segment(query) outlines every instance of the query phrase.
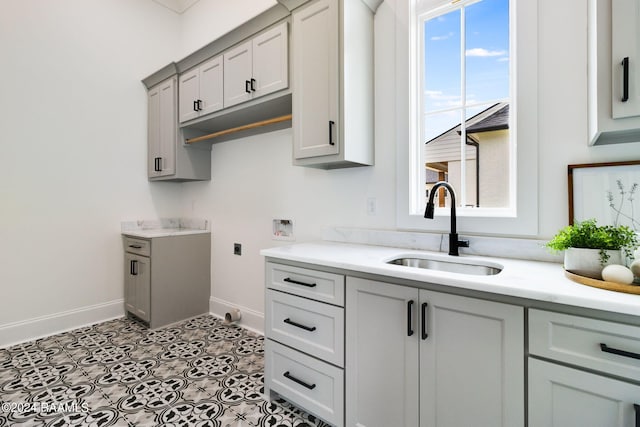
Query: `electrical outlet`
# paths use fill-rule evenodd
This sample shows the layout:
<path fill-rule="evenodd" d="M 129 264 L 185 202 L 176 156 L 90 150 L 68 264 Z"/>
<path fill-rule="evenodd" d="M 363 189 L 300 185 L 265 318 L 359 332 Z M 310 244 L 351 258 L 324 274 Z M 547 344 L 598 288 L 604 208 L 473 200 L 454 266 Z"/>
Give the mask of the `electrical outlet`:
<path fill-rule="evenodd" d="M 367 199 L 367 214 L 370 216 L 375 216 L 377 213 L 377 201 L 375 197 L 371 197 Z"/>
<path fill-rule="evenodd" d="M 234 255 L 241 255 L 242 253 L 242 245 L 239 243 L 234 243 Z"/>

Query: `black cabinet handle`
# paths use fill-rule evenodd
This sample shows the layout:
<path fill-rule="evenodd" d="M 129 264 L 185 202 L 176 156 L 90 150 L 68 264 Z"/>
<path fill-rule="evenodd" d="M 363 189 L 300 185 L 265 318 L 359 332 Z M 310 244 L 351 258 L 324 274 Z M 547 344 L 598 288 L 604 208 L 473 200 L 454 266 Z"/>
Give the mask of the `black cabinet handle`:
<path fill-rule="evenodd" d="M 302 329 L 312 332 L 316 330 L 316 326 L 312 327 L 306 326 L 290 320 L 290 318 L 286 318 L 288 319 L 284 319 L 283 322 Z"/>
<path fill-rule="evenodd" d="M 284 282 L 295 284 L 308 287 L 315 287 L 318 285 L 315 283 L 308 283 L 302 282 L 288 278 L 283 279 Z"/>
<path fill-rule="evenodd" d="M 625 57 L 622 62 L 621 64 L 623 67 L 623 95 L 621 99 L 622 102 L 626 102 L 628 101 L 629 89 L 629 57 Z"/>
<path fill-rule="evenodd" d="M 198 100 L 196 101 L 197 111 L 202 111 L 202 100 Z"/>
<path fill-rule="evenodd" d="M 427 327 L 426 319 L 427 317 L 427 311 L 428 303 L 424 302 L 426 303 L 423 303 L 421 307 L 422 307 L 421 312 L 422 310 L 421 316 L 422 314 L 422 339 L 425 340 L 428 338 Z"/>
<path fill-rule="evenodd" d="M 335 124 L 335 122 L 330 120 L 329 123 L 329 144 L 331 145 L 335 145 L 334 139 L 333 136 L 333 128 Z"/>
<path fill-rule="evenodd" d="M 130 274 L 134 276 L 138 275 L 137 261 L 135 260 L 131 260 L 130 263 Z"/>
<path fill-rule="evenodd" d="M 129 245 L 130 248 L 139 249 L 140 249 L 143 247 L 139 245 Z"/>
<path fill-rule="evenodd" d="M 162 171 L 161 166 L 161 157 L 157 157 L 155 158 L 154 159 L 154 171 L 158 172 Z"/>
<path fill-rule="evenodd" d="M 198 111 L 197 104 L 197 100 L 194 100 L 193 103 L 193 109 L 194 111 Z"/>
<path fill-rule="evenodd" d="M 256 91 L 255 86 L 256 80 L 253 78 L 251 78 L 250 81 L 250 87 L 252 92 L 255 92 Z"/>
<path fill-rule="evenodd" d="M 251 81 L 247 80 L 245 82 L 245 89 L 246 93 L 251 93 L 249 86 Z"/>
<path fill-rule="evenodd" d="M 316 384 L 311 384 L 311 385 L 290 375 L 289 370 L 282 375 L 290 380 L 297 383 L 310 390 L 313 390 L 316 386 Z"/>
<path fill-rule="evenodd" d="M 633 404 L 633 405 L 635 412 L 635 425 L 636 427 L 640 427 L 640 405 L 636 404 Z"/>
<path fill-rule="evenodd" d="M 412 336 L 414 332 L 412 328 L 412 307 L 415 301 L 411 300 L 407 302 L 407 336 Z"/>
<path fill-rule="evenodd" d="M 608 353 L 614 354 L 625 357 L 637 359 L 640 359 L 640 354 L 623 350 L 621 350 L 609 347 L 605 344 L 604 343 L 600 343 L 601 352 L 602 351 Z"/>

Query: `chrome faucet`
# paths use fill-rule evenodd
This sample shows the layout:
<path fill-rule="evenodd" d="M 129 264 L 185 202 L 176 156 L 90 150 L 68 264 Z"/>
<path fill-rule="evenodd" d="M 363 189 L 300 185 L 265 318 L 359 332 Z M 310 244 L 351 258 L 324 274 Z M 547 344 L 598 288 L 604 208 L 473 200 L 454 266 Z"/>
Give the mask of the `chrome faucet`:
<path fill-rule="evenodd" d="M 437 189 L 444 186 L 451 196 L 451 227 L 449 235 L 449 255 L 458 256 L 459 254 L 458 247 L 469 247 L 469 240 L 459 240 L 456 230 L 456 206 L 455 193 L 453 187 L 445 181 L 438 181 L 431 189 L 425 211 L 424 218 L 430 219 L 434 219 L 434 209 L 435 209 L 433 201 Z"/>

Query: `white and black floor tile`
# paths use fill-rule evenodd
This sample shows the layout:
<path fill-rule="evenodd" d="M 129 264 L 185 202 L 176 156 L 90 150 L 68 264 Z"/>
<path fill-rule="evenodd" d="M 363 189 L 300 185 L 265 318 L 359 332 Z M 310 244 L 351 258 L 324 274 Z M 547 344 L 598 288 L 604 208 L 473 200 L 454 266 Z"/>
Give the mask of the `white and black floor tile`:
<path fill-rule="evenodd" d="M 0 350 L 0 426 L 96 426 L 143 426 L 298 427 L 327 426 L 322 422 L 282 400 L 267 402 L 262 397 L 264 382 L 263 338 L 235 325 L 227 325 L 211 315 L 205 315 L 162 329 L 150 331 L 132 319 L 118 319 Z"/>

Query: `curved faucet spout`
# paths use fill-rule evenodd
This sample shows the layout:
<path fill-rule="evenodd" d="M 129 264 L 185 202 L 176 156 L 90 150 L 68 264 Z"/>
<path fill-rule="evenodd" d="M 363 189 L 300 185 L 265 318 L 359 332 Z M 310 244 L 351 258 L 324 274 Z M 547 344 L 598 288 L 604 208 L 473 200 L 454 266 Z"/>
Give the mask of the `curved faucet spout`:
<path fill-rule="evenodd" d="M 459 254 L 458 247 L 469 247 L 469 241 L 459 241 L 456 229 L 456 203 L 455 192 L 452 186 L 448 183 L 444 181 L 438 181 L 431 189 L 425 211 L 424 217 L 428 219 L 433 219 L 435 208 L 433 201 L 437 189 L 443 187 L 447 190 L 451 197 L 451 216 L 450 214 L 451 222 L 449 237 L 449 255 L 458 256 Z"/>

